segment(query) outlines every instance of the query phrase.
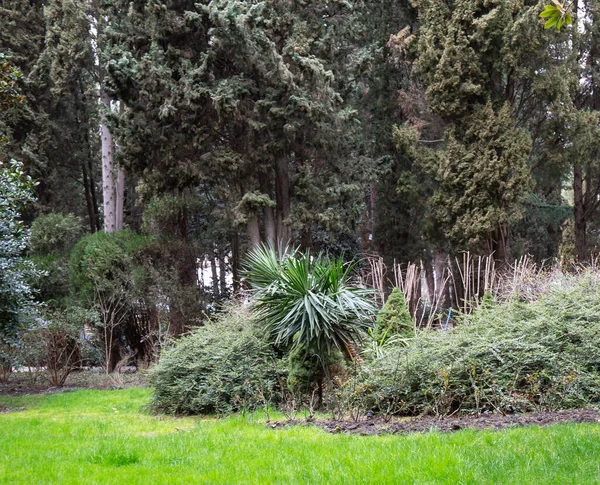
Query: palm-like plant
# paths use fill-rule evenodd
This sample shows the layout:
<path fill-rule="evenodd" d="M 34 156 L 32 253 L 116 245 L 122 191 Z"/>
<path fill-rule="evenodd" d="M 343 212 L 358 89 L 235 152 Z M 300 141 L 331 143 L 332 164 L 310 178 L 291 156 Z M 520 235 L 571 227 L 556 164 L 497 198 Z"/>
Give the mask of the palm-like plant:
<path fill-rule="evenodd" d="M 351 274 L 354 265 L 344 263 L 341 258 L 331 258 L 322 254 L 316 256 L 296 250 L 284 249 L 279 254 L 272 246 L 261 246 L 249 254 L 246 263 L 246 274 L 252 290 L 256 311 L 272 333 L 276 344 L 294 348 L 302 347 L 315 349 L 319 352 L 329 352 L 334 346 L 345 352 L 350 344 L 358 343 L 371 325 L 375 310 L 368 297 L 370 291 L 350 285 Z"/>

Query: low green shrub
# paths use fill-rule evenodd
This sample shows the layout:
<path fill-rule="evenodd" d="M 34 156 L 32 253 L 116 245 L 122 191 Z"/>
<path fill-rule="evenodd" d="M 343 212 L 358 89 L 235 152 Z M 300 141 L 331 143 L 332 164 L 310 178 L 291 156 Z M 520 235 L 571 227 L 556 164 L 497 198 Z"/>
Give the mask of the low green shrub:
<path fill-rule="evenodd" d="M 154 410 L 171 414 L 223 414 L 275 404 L 281 400 L 282 383 L 286 380 L 266 334 L 243 308 L 233 307 L 225 310 L 212 321 L 176 342 L 174 346 L 164 352 L 157 367 L 152 371 L 150 380 L 155 392 L 151 404 Z"/>
<path fill-rule="evenodd" d="M 500 304 L 488 302 L 472 314 L 460 318 L 456 328 L 448 332 L 422 331 L 404 347 L 386 345 L 380 354 L 362 365 L 356 376 L 345 383 L 342 396 L 349 408 L 400 414 L 414 414 L 427 413 L 443 415 L 455 412 L 509 412 L 581 407 L 600 402 L 600 286 L 593 274 L 576 277 L 565 277 L 535 303 L 523 303 L 515 300 Z"/>

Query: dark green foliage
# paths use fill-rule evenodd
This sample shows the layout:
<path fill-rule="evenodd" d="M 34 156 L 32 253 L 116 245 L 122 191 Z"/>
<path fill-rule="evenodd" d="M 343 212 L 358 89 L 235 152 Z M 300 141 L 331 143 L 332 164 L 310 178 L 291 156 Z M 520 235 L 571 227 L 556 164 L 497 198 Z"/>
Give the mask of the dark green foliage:
<path fill-rule="evenodd" d="M 509 0 L 496 0 L 492 2 L 461 0 L 449 4 L 441 1 L 423 1 L 415 0 L 414 4 L 418 11 L 420 28 L 417 38 L 417 58 L 414 65 L 424 83 L 428 110 L 395 131 L 397 146 L 419 164 L 435 182 L 433 194 L 428 198 L 427 225 L 424 231 L 429 241 L 447 250 L 468 249 L 495 254 L 496 259 L 506 262 L 510 257 L 508 238 L 510 229 L 522 216 L 523 198 L 531 188 L 531 172 L 528 162 L 532 144 L 529 133 L 520 127 L 514 103 L 519 100 L 519 109 L 529 110 L 525 100 L 531 87 L 521 63 L 527 61 L 531 52 L 542 51 L 536 42 L 530 48 L 513 41 L 536 26 L 533 7 L 515 9 Z M 423 127 L 439 125 L 437 138 L 433 140 L 423 135 Z"/>
<path fill-rule="evenodd" d="M 267 2 L 251 3 L 227 0 L 200 3 L 189 0 L 179 2 L 169 1 L 160 7 L 151 2 L 114 1 L 108 8 L 113 20 L 107 30 L 107 87 L 128 106 L 115 124 L 115 132 L 123 142 L 119 158 L 130 168 L 141 175 L 146 186 L 152 193 L 179 190 L 185 187 L 201 187 L 229 211 L 229 228 L 238 231 L 237 224 L 245 220 L 244 210 L 252 208 L 266 240 L 287 242 L 295 233 L 301 235 L 308 246 L 312 243 L 312 233 L 324 230 L 337 234 L 351 232 L 360 215 L 362 203 L 360 164 L 356 163 L 356 112 L 342 96 L 352 83 L 347 83 L 357 30 L 356 11 L 352 2 Z"/>
<path fill-rule="evenodd" d="M 527 162 L 532 143 L 524 131 L 515 128 L 508 103 L 496 112 L 489 103 L 480 108 L 468 121 L 469 125 L 449 131 L 447 143 L 444 149 L 437 153 L 429 168 L 439 186 L 429 201 L 433 231 L 442 231 L 453 247 L 482 249 L 488 247 L 499 252 L 504 251 L 499 241 L 506 236 L 501 233 L 521 218 L 524 197 L 531 186 L 530 173 Z M 500 259 L 506 258 L 503 253 L 495 255 Z"/>
<path fill-rule="evenodd" d="M 76 244 L 71 253 L 69 266 L 70 270 L 70 285 L 74 296 L 86 303 L 92 303 L 99 292 L 105 292 L 116 295 L 124 292 L 132 298 L 136 295 L 136 290 L 143 286 L 145 276 L 143 264 L 148 256 L 152 242 L 152 238 L 136 235 L 129 230 L 125 230 L 110 234 L 100 232 L 87 235 Z"/>
<path fill-rule="evenodd" d="M 71 214 L 64 215 L 57 213 L 53 213 L 40 216 L 33 222 L 31 229 L 31 240 L 29 254 L 39 269 L 45 271 L 45 276 L 39 280 L 39 299 L 46 302 L 51 302 L 55 305 L 60 304 L 60 301 L 69 295 L 69 252 L 82 234 L 83 228 L 81 219 Z"/>
<path fill-rule="evenodd" d="M 383 355 L 364 365 L 356 382 L 352 380 L 346 388 L 348 398 L 358 405 L 387 412 L 418 414 L 422 413 L 447 414 L 455 411 L 468 412 L 517 412 L 544 409 L 578 408 L 600 403 L 600 294 L 597 277 L 593 273 L 573 278 L 565 277 L 537 302 L 527 304 L 516 301 L 495 304 L 486 300 L 472 315 L 463 317 L 457 327 L 449 332 L 423 332 L 401 349 L 388 347 Z"/>
<path fill-rule="evenodd" d="M 142 362 L 151 357 L 158 331 L 157 326 L 155 300 L 157 291 L 155 273 L 151 264 L 155 240 L 149 237 L 137 235 L 128 230 L 111 233 L 96 233 L 88 235 L 81 239 L 72 250 L 69 263 L 71 292 L 74 302 L 89 310 L 95 312 L 98 317 L 92 322 L 98 325 L 97 329 L 98 333 L 95 343 L 101 350 L 107 372 L 112 372 L 120 359 L 122 350 L 133 351 L 137 359 Z M 120 345 L 125 342 L 127 347 Z"/>
<path fill-rule="evenodd" d="M 4 53 L 0 52 L 0 113 L 10 109 L 23 100 L 23 96 L 18 88 L 18 83 L 22 77 L 21 72 L 13 65 L 9 61 Z"/>
<path fill-rule="evenodd" d="M 415 328 L 413 321 L 407 307 L 404 295 L 399 288 L 394 288 L 383 306 L 378 312 L 375 326 L 372 333 L 373 338 L 382 346 L 392 336 L 408 337 L 414 336 Z"/>
<path fill-rule="evenodd" d="M 294 394 L 312 398 L 313 393 L 318 393 L 318 397 L 322 400 L 323 386 L 326 379 L 330 381 L 335 377 L 345 373 L 346 369 L 345 356 L 337 349 L 333 349 L 329 354 L 324 354 L 314 349 L 303 347 L 297 347 L 290 352 L 289 357 L 287 384 L 290 391 Z"/>
<path fill-rule="evenodd" d="M 163 353 L 158 365 L 151 374 L 151 381 L 154 391 L 151 405 L 156 411 L 174 414 L 226 414 L 241 410 L 250 410 L 279 402 L 282 390 L 281 385 L 285 378 L 277 364 L 277 360 L 267 337 L 261 328 L 248 312 L 243 309 L 233 307 L 226 310 L 204 326 L 196 329 L 189 335 L 182 338 L 171 348 Z"/>

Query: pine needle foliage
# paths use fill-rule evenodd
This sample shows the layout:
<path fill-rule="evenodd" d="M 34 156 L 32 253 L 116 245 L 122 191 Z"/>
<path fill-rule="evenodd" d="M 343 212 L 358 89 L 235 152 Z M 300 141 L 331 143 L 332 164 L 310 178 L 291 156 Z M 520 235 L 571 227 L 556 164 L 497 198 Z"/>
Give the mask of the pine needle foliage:
<path fill-rule="evenodd" d="M 333 258 L 321 253 L 315 256 L 308 252 L 303 253 L 293 249 L 285 249 L 279 253 L 271 246 L 261 246 L 249 254 L 246 264 L 246 273 L 253 292 L 254 307 L 258 318 L 267 326 L 277 345 L 294 349 L 301 347 L 314 348 L 321 352 L 330 352 L 334 347 L 344 351 L 350 344 L 358 344 L 371 324 L 374 308 L 368 299 L 369 291 L 350 284 L 354 264 L 345 264 L 342 258 Z"/>

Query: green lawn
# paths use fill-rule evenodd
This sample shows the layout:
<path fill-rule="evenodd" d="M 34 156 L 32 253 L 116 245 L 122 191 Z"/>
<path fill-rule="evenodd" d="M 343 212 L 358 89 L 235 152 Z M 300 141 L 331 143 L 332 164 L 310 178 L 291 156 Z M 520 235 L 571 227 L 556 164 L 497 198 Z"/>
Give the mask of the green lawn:
<path fill-rule="evenodd" d="M 85 485 L 98 484 L 141 485 L 162 484 L 317 484 L 447 483 L 452 484 L 585 484 L 600 483 L 600 425 L 565 425 L 542 428 L 533 427 L 499 432 L 462 431 L 451 435 L 432 433 L 425 435 L 368 437 L 327 434 L 317 429 L 301 427 L 274 431 L 251 418 L 236 417 L 224 420 L 178 419 L 153 416 L 142 410 L 150 395 L 147 389 L 130 389 L 119 391 L 82 391 L 50 395 L 15 397 L 0 396 L 0 407 L 26 407 L 27 410 L 0 415 L 0 484 L 72 484 Z"/>

